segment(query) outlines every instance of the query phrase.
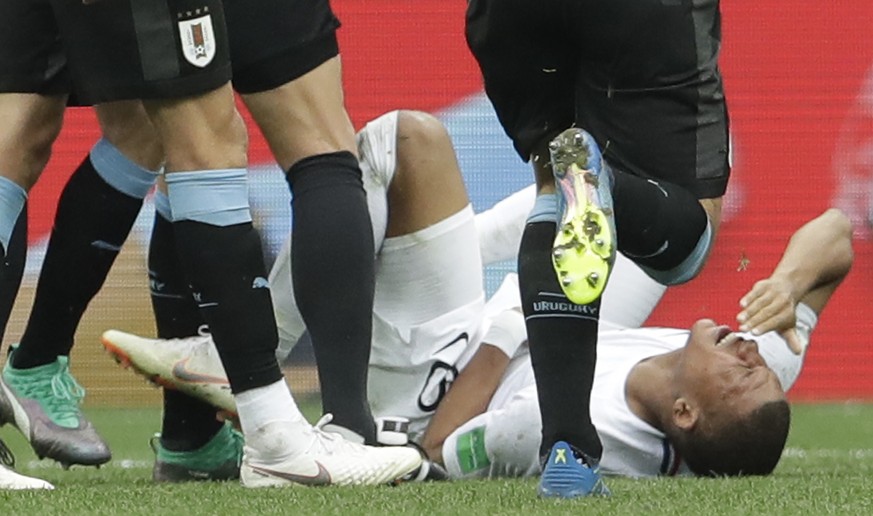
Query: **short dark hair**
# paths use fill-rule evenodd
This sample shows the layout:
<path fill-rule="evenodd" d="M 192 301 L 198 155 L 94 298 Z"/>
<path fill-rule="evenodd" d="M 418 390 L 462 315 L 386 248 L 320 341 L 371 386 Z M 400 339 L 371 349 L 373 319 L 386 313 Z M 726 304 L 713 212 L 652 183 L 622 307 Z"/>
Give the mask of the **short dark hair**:
<path fill-rule="evenodd" d="M 701 421 L 690 431 L 675 430 L 670 438 L 674 447 L 694 474 L 711 477 L 768 475 L 774 470 L 780 459 L 787 437 L 790 425 L 790 406 L 785 400 L 767 402 L 743 417 L 736 420 L 724 423 L 714 421 L 707 424 Z"/>

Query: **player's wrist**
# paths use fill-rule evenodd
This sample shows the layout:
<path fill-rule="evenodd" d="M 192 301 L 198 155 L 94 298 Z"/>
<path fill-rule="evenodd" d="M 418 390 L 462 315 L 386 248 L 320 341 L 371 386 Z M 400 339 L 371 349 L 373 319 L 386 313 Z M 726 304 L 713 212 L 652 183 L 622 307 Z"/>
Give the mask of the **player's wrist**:
<path fill-rule="evenodd" d="M 483 340 L 484 343 L 499 348 L 510 360 L 514 356 L 518 349 L 527 339 L 525 322 L 523 314 L 516 310 L 505 310 L 499 314 L 493 319 L 492 323 Z"/>

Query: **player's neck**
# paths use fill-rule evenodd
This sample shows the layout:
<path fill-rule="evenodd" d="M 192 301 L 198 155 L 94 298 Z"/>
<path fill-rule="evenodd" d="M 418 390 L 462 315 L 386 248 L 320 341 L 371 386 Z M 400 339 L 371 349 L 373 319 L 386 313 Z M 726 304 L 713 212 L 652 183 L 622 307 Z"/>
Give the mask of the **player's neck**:
<path fill-rule="evenodd" d="M 674 364 L 679 355 L 671 352 L 666 354 L 653 356 L 638 363 L 631 369 L 626 380 L 625 391 L 626 400 L 631 411 L 638 417 L 658 430 L 664 431 L 666 425 L 663 416 L 671 413 L 674 400 L 672 387 Z"/>

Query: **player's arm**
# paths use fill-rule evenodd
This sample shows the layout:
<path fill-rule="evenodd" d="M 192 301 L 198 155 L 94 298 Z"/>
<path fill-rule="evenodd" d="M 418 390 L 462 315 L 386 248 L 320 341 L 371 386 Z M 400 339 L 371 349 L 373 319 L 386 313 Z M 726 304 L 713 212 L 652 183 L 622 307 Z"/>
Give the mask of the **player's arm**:
<path fill-rule="evenodd" d="M 820 314 L 835 290 L 848 273 L 853 262 L 852 229 L 849 219 L 841 210 L 831 209 L 805 224 L 793 234 L 780 261 L 769 278 L 759 281 L 740 301 L 741 310 L 737 317 L 741 330 L 761 334 L 771 331 L 781 332 L 792 351 L 799 353 L 803 350 L 795 331 L 795 310 L 797 303 L 802 302 Z"/>
<path fill-rule="evenodd" d="M 446 438 L 456 429 L 474 417 L 485 412 L 492 397 L 497 389 L 515 350 L 526 341 L 523 315 L 515 310 L 506 310 L 496 317 L 479 348 L 454 382 L 439 405 L 420 443 L 430 459 L 442 464 L 442 445 Z"/>

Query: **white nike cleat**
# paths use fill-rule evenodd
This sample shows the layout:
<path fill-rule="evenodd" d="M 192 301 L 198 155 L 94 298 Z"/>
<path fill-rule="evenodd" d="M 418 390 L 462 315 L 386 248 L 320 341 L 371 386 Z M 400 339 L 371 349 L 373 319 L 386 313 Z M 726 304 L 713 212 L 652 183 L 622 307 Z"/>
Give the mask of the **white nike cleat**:
<path fill-rule="evenodd" d="M 0 490 L 16 490 L 39 489 L 46 489 L 50 490 L 55 489 L 53 485 L 43 480 L 22 475 L 0 464 Z"/>
<path fill-rule="evenodd" d="M 253 435 L 248 434 L 240 474 L 242 486 L 255 487 L 351 485 L 379 485 L 392 483 L 417 470 L 421 465 L 422 460 L 418 450 L 406 447 L 372 447 L 347 441 L 338 434 L 324 431 L 323 427 L 332 419 L 328 413 L 313 427 L 308 425 L 280 422 L 268 424 Z"/>
<path fill-rule="evenodd" d="M 166 388 L 174 389 L 211 404 L 232 414 L 236 414 L 236 407 L 225 371 L 211 337 L 207 335 L 198 336 L 181 339 L 150 339 L 115 330 L 107 330 L 102 336 L 102 344 L 106 349 L 122 366 L 132 369 L 153 383 Z"/>
<path fill-rule="evenodd" d="M 10 468 L 14 465 L 14 457 L 4 442 L 0 439 L 0 490 L 54 489 L 53 485 L 43 480 L 19 474 Z"/>

